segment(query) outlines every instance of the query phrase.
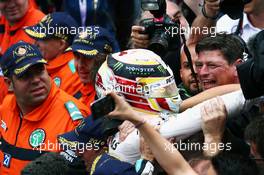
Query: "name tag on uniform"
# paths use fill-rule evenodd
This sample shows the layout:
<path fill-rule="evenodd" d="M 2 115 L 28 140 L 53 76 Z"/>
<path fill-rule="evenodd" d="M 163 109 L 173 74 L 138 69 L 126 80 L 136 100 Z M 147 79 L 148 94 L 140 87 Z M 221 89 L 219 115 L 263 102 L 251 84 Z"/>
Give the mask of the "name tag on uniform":
<path fill-rule="evenodd" d="M 4 153 L 3 166 L 6 166 L 4 167 L 9 168 L 10 166 L 11 159 L 11 155 L 10 154 Z"/>

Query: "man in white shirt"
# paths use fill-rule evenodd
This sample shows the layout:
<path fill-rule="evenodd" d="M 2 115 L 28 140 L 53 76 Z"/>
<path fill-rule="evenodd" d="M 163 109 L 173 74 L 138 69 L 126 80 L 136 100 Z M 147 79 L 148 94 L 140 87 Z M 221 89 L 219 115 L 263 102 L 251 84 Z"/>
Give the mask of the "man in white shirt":
<path fill-rule="evenodd" d="M 255 35 L 256 34 L 263 29 L 264 29 L 264 20 L 263 22 L 264 16 L 264 1 L 262 0 L 251 0 L 251 2 L 246 4 L 245 3 L 243 17 L 239 23 L 239 19 L 235 20 L 233 20 L 227 15 L 225 15 L 218 20 L 216 25 L 217 29 L 218 32 L 225 31 L 231 33 L 235 33 L 239 29 L 238 33 L 242 38 L 243 40 L 247 42 L 251 36 Z"/>
<path fill-rule="evenodd" d="M 198 16 L 193 23 L 192 28 L 202 27 L 201 28 L 205 27 L 209 28 L 216 27 L 216 32 L 220 32 L 224 31 L 228 33 L 237 33 L 237 35 L 241 36 L 246 43 L 252 35 L 253 36 L 263 29 L 264 29 L 264 0 L 252 0 L 249 3 L 245 4 L 244 9 L 243 18 L 235 20 L 232 19 L 227 15 L 222 16 L 218 21 L 217 18 L 220 12 L 220 0 L 204 0 L 204 13 Z M 202 35 L 203 34 L 199 34 L 195 33 L 191 35 L 190 41 L 195 43 L 199 41 Z"/>

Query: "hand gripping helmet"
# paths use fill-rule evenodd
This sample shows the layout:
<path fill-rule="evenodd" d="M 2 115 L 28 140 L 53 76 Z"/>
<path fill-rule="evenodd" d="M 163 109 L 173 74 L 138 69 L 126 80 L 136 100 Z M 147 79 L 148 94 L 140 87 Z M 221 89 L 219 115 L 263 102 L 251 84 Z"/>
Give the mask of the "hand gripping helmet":
<path fill-rule="evenodd" d="M 98 97 L 101 98 L 104 94 L 105 91 L 114 90 L 121 94 L 125 97 L 126 101 L 135 108 L 156 112 L 162 112 L 166 111 L 177 112 L 179 111 L 179 105 L 181 101 L 171 69 L 164 63 L 160 57 L 151 51 L 143 49 L 131 49 L 110 55 L 100 68 L 96 76 L 96 84 L 95 86 Z"/>

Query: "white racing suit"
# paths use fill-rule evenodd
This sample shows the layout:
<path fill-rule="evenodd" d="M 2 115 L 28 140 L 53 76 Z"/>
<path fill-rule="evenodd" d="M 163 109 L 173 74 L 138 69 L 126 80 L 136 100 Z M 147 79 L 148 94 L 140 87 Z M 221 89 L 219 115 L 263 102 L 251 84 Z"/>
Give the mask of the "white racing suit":
<path fill-rule="evenodd" d="M 192 107 L 181 113 L 174 114 L 165 122 L 161 125 L 160 132 L 165 138 L 176 137 L 178 141 L 178 139 L 183 139 L 188 137 L 201 130 L 201 121 L 202 123 L 200 112 L 200 108 L 206 101 Z M 139 141 L 139 134 L 138 130 L 134 130 L 131 134 L 128 135 L 126 139 L 122 142 L 119 141 L 119 132 L 115 135 L 109 147 L 109 151 L 110 155 L 117 157 L 121 160 L 133 164 L 140 158 Z M 241 90 L 237 91 L 220 96 L 223 100 L 227 111 L 227 116 L 230 117 L 238 115 L 240 111 L 244 107 L 245 99 Z M 162 119 L 155 118 L 151 122 L 152 124 L 162 120 Z"/>

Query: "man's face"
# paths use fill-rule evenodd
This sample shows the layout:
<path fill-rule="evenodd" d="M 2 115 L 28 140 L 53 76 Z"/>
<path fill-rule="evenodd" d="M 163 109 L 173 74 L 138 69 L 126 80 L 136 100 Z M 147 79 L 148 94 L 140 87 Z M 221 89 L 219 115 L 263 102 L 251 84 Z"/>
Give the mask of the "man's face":
<path fill-rule="evenodd" d="M 201 83 L 202 89 L 205 90 L 214 87 L 227 84 L 238 83 L 238 81 L 235 64 L 231 64 L 229 65 L 220 50 L 215 50 L 211 51 L 203 51 L 198 54 L 198 59 L 196 62 L 195 60 L 196 70 Z"/>
<path fill-rule="evenodd" d="M 244 11 L 245 13 L 249 14 L 260 15 L 258 14 L 263 13 L 264 9 L 264 1 L 262 0 L 251 0 L 251 2 L 246 4 L 244 7 Z"/>
<path fill-rule="evenodd" d="M 192 94 L 196 94 L 198 91 L 197 85 L 193 76 L 192 75 L 191 69 L 188 61 L 186 55 L 182 49 L 181 56 L 181 66 L 180 73 L 181 79 L 185 88 L 187 88 Z M 195 63 L 195 62 L 198 58 L 196 53 L 195 52 L 195 47 L 193 46 L 189 47 L 188 47 L 192 58 L 192 62 Z M 193 65 L 193 66 L 195 70 L 195 65 Z"/>
<path fill-rule="evenodd" d="M 20 77 L 19 78 L 14 75 L 13 74 L 11 82 L 12 81 L 14 93 L 17 99 L 18 104 L 20 104 L 23 106 L 31 107 L 34 106 L 38 106 L 44 102 L 44 101 L 47 97 L 50 91 L 51 86 L 50 77 L 49 77 L 45 67 L 43 64 L 36 64 L 31 67 L 27 70 L 25 74 L 24 74 Z"/>
<path fill-rule="evenodd" d="M 37 46 L 41 52 L 42 56 L 48 61 L 50 61 L 57 57 L 61 52 L 61 41 L 58 39 L 48 39 L 44 40 L 37 40 L 36 43 Z"/>
<path fill-rule="evenodd" d="M 76 69 L 81 81 L 83 84 L 92 83 L 92 73 L 94 66 L 95 59 L 87 58 L 83 56 L 84 55 L 78 53 L 74 53 L 75 59 L 75 61 L 74 61 Z"/>
<path fill-rule="evenodd" d="M 15 23 L 17 22 L 25 15 L 28 8 L 28 0 L 1 0 L 0 3 L 0 10 L 2 13 L 10 23 Z"/>

